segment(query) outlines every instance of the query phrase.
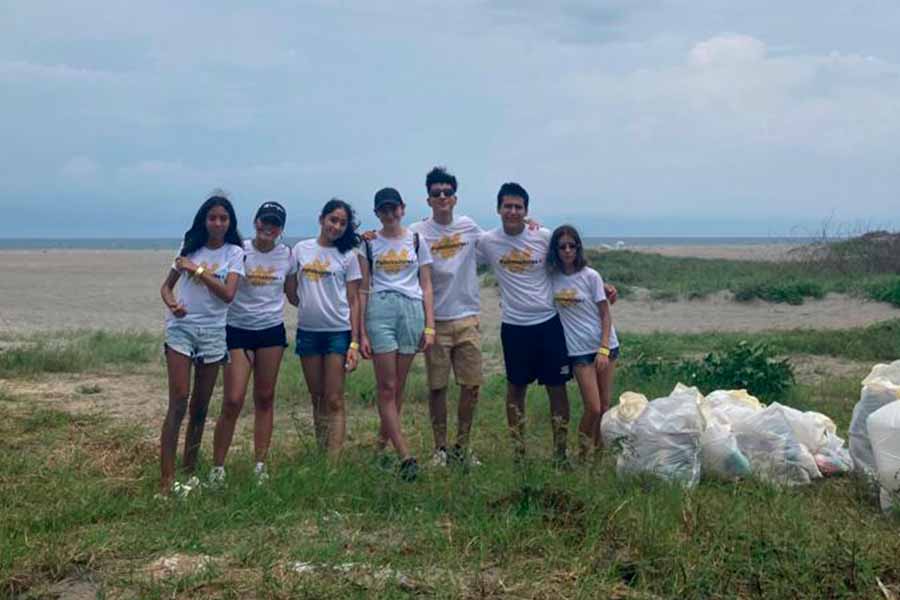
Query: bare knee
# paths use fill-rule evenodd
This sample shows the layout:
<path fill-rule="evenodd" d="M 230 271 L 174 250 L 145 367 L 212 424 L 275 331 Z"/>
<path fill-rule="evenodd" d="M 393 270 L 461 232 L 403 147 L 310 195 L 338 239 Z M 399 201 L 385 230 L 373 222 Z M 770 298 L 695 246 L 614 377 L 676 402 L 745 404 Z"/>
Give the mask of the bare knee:
<path fill-rule="evenodd" d="M 243 399 L 235 396 L 224 396 L 222 408 L 222 415 L 227 419 L 232 420 L 236 420 L 239 416 L 243 406 Z"/>
<path fill-rule="evenodd" d="M 344 407 L 343 396 L 339 393 L 328 393 L 325 399 L 326 403 L 326 407 L 329 414 L 335 415 L 343 413 Z"/>
<path fill-rule="evenodd" d="M 170 396 L 167 414 L 168 418 L 173 419 L 177 422 L 180 422 L 184 417 L 188 409 L 188 392 L 184 391 L 183 393 L 177 393 L 171 396 Z"/>
<path fill-rule="evenodd" d="M 378 395 L 383 396 L 389 396 L 392 398 L 396 395 L 398 388 L 396 380 L 388 380 L 386 381 L 379 381 L 377 384 Z"/>
<path fill-rule="evenodd" d="M 256 409 L 266 411 L 271 410 L 274 402 L 275 394 L 274 388 L 266 387 L 267 388 L 256 389 L 254 392 L 254 400 Z"/>

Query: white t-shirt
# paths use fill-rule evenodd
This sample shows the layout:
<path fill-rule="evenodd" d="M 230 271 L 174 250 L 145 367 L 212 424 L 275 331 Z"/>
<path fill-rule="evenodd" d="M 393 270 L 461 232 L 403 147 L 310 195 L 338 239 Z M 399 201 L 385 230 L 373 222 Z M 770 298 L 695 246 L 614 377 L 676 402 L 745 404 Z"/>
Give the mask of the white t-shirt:
<path fill-rule="evenodd" d="M 166 325 L 176 323 L 202 327 L 225 327 L 228 304 L 213 294 L 203 282 L 182 271 L 175 288 L 176 297 L 185 307 L 187 314 L 181 318 L 177 318 L 167 310 Z M 224 283 L 228 274 L 233 273 L 244 276 L 243 256 L 245 251 L 237 245 L 227 243 L 214 251 L 204 246 L 185 257 L 196 264 L 203 267 L 220 281 Z M 174 262 L 171 269 L 176 269 Z"/>
<path fill-rule="evenodd" d="M 593 268 L 587 266 L 572 275 L 554 273 L 551 277 L 553 289 L 554 301 L 558 309 L 565 333 L 567 347 L 569 356 L 578 356 L 597 352 L 601 344 L 602 332 L 601 323 L 597 302 L 607 301 L 602 278 Z M 610 327 L 609 348 L 613 349 L 619 346 L 614 327 Z"/>
<path fill-rule="evenodd" d="M 420 238 L 418 253 L 415 252 L 414 233 L 407 228 L 405 234 L 399 238 L 385 238 L 380 233 L 370 242 L 372 261 L 372 292 L 394 291 L 416 300 L 421 300 L 423 295 L 419 280 L 419 266 L 432 264 L 433 260 L 427 243 Z M 365 260 L 365 245 L 361 250 Z"/>
<path fill-rule="evenodd" d="M 292 250 L 298 284 L 298 293 L 300 302 L 298 308 L 298 327 L 306 331 L 351 331 L 350 307 L 347 298 L 347 282 L 360 280 L 362 276 L 356 252 L 350 250 L 343 254 L 334 247 L 322 247 L 315 238 L 297 243 Z"/>
<path fill-rule="evenodd" d="M 284 320 L 284 280 L 294 271 L 290 248 L 283 244 L 278 244 L 268 252 L 261 252 L 254 247 L 252 240 L 244 240 L 244 266 L 245 274 L 239 284 L 235 297 L 228 310 L 227 325 L 250 330 L 260 330 L 281 325 Z"/>
<path fill-rule="evenodd" d="M 466 216 L 456 217 L 450 225 L 442 225 L 429 218 L 411 225 L 409 229 L 420 234 L 421 243 L 427 244 L 433 260 L 432 267 L 432 280 L 434 299 L 434 318 L 439 321 L 453 320 L 480 314 L 480 287 L 477 273 L 476 246 L 478 239 L 484 232 L 473 220 Z"/>
<path fill-rule="evenodd" d="M 547 228 L 532 230 L 526 227 L 520 234 L 513 236 L 506 234 L 501 226 L 482 235 L 478 243 L 479 260 L 490 265 L 493 269 L 500 288 L 501 298 L 501 319 L 503 323 L 515 325 L 530 325 L 542 323 L 554 317 L 558 313 L 553 303 L 550 279 L 545 267 L 551 233 Z"/>

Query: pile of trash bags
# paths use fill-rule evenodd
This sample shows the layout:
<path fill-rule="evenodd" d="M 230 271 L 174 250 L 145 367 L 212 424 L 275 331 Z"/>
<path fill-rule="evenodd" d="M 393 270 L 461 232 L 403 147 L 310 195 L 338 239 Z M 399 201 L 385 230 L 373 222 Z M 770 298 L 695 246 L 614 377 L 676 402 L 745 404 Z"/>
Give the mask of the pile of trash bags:
<path fill-rule="evenodd" d="M 752 476 L 780 485 L 801 485 L 823 476 L 849 472 L 854 464 L 842 438 L 837 436 L 835 423 L 823 414 L 810 411 L 804 412 L 776 403 L 766 406 L 744 390 L 717 390 L 704 397 L 696 387 L 687 387 L 679 383 L 670 395 L 650 401 L 641 394 L 627 392 L 620 397 L 619 404 L 605 413 L 601 423 L 601 433 L 605 446 L 618 452 L 617 471 L 620 476 L 647 473 L 690 487 L 696 486 L 702 477 L 730 481 Z"/>
<path fill-rule="evenodd" d="M 877 364 L 863 381 L 860 399 L 854 409 L 849 431 L 850 452 L 855 470 L 859 472 L 879 490 L 881 508 L 888 511 L 897 500 L 900 493 L 900 360 L 889 364 Z"/>

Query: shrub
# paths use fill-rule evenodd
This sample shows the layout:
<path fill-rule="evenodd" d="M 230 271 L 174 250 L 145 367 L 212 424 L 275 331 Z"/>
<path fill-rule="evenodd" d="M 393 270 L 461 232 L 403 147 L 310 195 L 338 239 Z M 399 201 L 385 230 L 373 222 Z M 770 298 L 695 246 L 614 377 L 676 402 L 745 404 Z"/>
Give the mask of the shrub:
<path fill-rule="evenodd" d="M 874 300 L 890 303 L 894 305 L 900 307 L 900 278 L 895 279 L 872 284 L 866 287 L 867 295 Z"/>
<path fill-rule="evenodd" d="M 668 360 L 660 358 L 651 358 L 641 355 L 626 367 L 627 376 L 633 380 L 644 381 L 654 385 L 662 380 L 671 385 L 678 381 L 696 386 L 705 394 L 717 389 L 746 389 L 751 393 L 769 401 L 783 397 L 791 388 L 795 381 L 793 370 L 788 359 L 775 359 L 773 349 L 765 343 L 751 344 L 745 341 L 741 341 L 723 350 L 709 353 L 701 360 Z"/>
<path fill-rule="evenodd" d="M 757 298 L 768 302 L 779 303 L 785 303 L 793 305 L 802 305 L 806 297 L 821 298 L 825 296 L 825 289 L 821 284 L 809 281 L 792 281 L 788 282 L 754 282 L 742 285 L 733 290 L 736 301 L 749 301 Z"/>

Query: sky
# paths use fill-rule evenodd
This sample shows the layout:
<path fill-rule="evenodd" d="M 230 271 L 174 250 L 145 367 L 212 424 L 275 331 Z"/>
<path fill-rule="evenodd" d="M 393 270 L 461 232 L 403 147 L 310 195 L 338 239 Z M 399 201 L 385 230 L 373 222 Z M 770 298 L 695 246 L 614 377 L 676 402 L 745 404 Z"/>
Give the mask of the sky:
<path fill-rule="evenodd" d="M 364 226 L 376 226 L 371 200 L 378 187 L 395 186 L 406 200 L 410 220 L 426 216 L 424 177 L 433 165 L 445 165 L 460 179 L 458 212 L 474 217 L 485 227 L 497 226 L 496 191 L 505 180 L 521 182 L 531 194 L 531 215 L 549 226 L 572 221 L 587 235 L 811 235 L 900 227 L 900 4 L 894 0 L 847 1 L 595 0 L 529 0 L 237 2 L 233 0 L 129 3 L 94 0 L 0 0 L 0 230 L 0 237 L 181 237 L 202 201 L 217 187 L 228 191 L 246 233 L 259 203 L 274 199 L 287 207 L 289 235 L 314 235 L 320 208 L 331 197 L 341 197 L 356 206 Z"/>

